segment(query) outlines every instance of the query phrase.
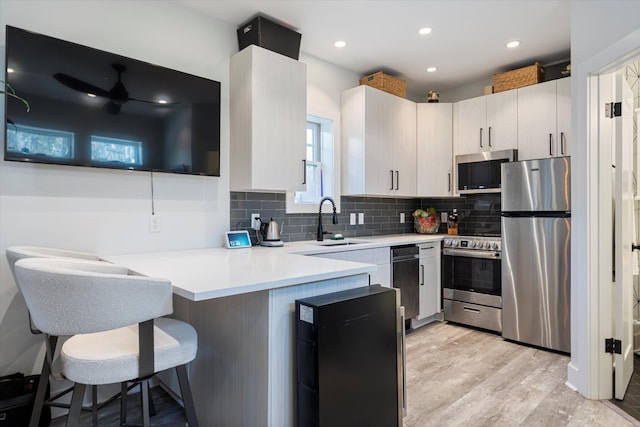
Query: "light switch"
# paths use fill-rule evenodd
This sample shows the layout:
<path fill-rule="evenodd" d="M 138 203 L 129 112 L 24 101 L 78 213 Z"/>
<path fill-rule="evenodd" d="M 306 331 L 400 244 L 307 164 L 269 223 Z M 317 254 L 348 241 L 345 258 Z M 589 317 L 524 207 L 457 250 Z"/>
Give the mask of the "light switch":
<path fill-rule="evenodd" d="M 405 213 L 400 213 L 400 221 L 401 225 L 403 223 L 405 223 Z"/>
<path fill-rule="evenodd" d="M 441 223 L 446 223 L 448 220 L 448 216 L 447 212 L 441 212 Z"/>
<path fill-rule="evenodd" d="M 356 213 L 350 213 L 350 225 L 356 225 Z"/>
<path fill-rule="evenodd" d="M 364 224 L 364 213 L 359 213 L 358 216 L 358 224 Z"/>

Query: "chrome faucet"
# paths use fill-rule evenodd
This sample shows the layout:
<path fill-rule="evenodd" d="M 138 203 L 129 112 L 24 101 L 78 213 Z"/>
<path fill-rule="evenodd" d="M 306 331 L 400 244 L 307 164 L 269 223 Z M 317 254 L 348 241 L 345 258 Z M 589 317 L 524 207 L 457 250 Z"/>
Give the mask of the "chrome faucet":
<path fill-rule="evenodd" d="M 333 207 L 333 216 L 332 220 L 333 224 L 338 224 L 338 217 L 336 211 L 336 206 L 334 200 L 330 197 L 325 197 L 320 200 L 319 207 L 318 225 L 317 232 L 317 241 L 323 241 L 323 235 L 324 235 L 322 223 L 322 204 L 326 201 L 330 201 Z"/>

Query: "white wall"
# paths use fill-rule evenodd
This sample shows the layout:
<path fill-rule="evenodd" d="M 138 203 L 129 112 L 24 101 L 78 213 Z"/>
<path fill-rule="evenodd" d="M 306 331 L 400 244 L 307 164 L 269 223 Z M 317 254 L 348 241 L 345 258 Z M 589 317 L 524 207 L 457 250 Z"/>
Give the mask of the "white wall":
<path fill-rule="evenodd" d="M 108 254 L 204 247 L 221 245 L 223 232 L 229 228 L 229 57 L 238 50 L 235 27 L 190 11 L 169 2 L 152 1 L 0 0 L 0 66 L 4 69 L 5 25 L 11 25 L 220 81 L 222 85 L 221 132 L 221 178 L 153 174 L 155 210 L 161 221 L 161 233 L 148 233 L 148 218 L 151 212 L 151 173 L 116 171 L 86 168 L 26 164 L 0 161 L 0 375 L 20 371 L 26 373 L 39 372 L 42 339 L 29 334 L 25 304 L 15 287 L 4 254 L 5 249 L 12 245 L 41 245 Z M 300 59 L 308 64 L 308 105 L 319 111 L 340 113 L 340 92 L 358 84 L 359 75 L 302 53 Z M 4 117 L 4 99 L 0 96 L 0 117 Z M 0 144 L 4 145 L 4 132 L 0 132 Z"/>
<path fill-rule="evenodd" d="M 610 64 L 640 47 L 640 43 L 629 42 L 629 34 L 633 40 L 640 30 L 640 1 L 604 1 L 572 0 L 571 9 L 572 117 L 572 262 L 572 299 L 571 303 L 572 345 L 571 361 L 568 368 L 568 384 L 587 397 L 597 399 L 610 397 L 611 365 L 602 354 L 601 329 L 598 321 L 606 311 L 610 318 L 612 307 L 599 300 L 598 291 L 610 288 L 610 283 L 599 283 L 598 261 L 609 255 L 598 253 L 597 233 L 600 227 L 610 229 L 611 224 L 600 224 L 598 220 L 597 189 L 597 139 L 589 138 L 588 77 L 591 73 L 597 73 Z"/>
<path fill-rule="evenodd" d="M 229 222 L 229 132 L 228 105 L 229 57 L 237 48 L 235 28 L 203 17 L 166 2 L 60 1 L 2 1 L 0 5 L 0 55 L 4 63 L 6 24 L 34 31 L 216 80 L 222 83 L 221 178 L 154 174 L 155 210 L 161 221 L 161 233 L 150 235 L 148 218 L 151 212 L 151 173 L 101 170 L 89 168 L 37 165 L 0 161 L 0 373 L 40 371 L 34 364 L 42 339 L 29 334 L 24 300 L 17 293 L 4 256 L 5 249 L 11 245 L 35 245 L 59 247 L 106 254 L 202 247 L 221 244 L 221 237 Z M 4 103 L 2 98 L 0 116 L 4 118 Z M 0 139 L 4 146 L 4 130 Z"/>

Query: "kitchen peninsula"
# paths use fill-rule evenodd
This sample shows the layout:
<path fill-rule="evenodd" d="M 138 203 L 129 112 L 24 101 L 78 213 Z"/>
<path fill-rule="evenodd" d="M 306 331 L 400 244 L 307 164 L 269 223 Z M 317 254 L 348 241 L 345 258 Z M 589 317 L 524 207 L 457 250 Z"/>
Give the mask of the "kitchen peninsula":
<path fill-rule="evenodd" d="M 287 243 L 283 248 L 256 247 L 245 249 L 214 248 L 125 255 L 103 256 L 105 260 L 126 266 L 135 274 L 166 278 L 172 282 L 174 291 L 174 316 L 191 323 L 198 331 L 199 345 L 197 356 L 188 369 L 199 421 L 203 425 L 245 426 L 295 426 L 294 304 L 295 300 L 369 285 L 369 274 L 376 269 L 376 265 L 309 256 L 303 256 L 332 251 L 347 251 L 385 246 L 398 242 L 414 243 L 442 240 L 442 236 L 402 235 L 363 239 L 355 244 L 340 246 L 322 246 L 314 242 Z M 162 378 L 173 390 L 178 390 L 176 381 L 166 376 Z"/>

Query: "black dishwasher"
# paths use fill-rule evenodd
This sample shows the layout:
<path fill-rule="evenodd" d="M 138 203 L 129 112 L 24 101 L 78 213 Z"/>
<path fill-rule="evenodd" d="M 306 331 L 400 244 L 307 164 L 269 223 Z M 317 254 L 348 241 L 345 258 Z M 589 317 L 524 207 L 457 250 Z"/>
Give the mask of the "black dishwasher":
<path fill-rule="evenodd" d="M 401 305 L 404 306 L 406 320 L 416 317 L 419 312 L 419 248 L 415 245 L 403 245 L 401 246 L 395 246 L 391 247 L 392 274 L 391 279 L 392 286 L 399 289 L 401 293 Z"/>

